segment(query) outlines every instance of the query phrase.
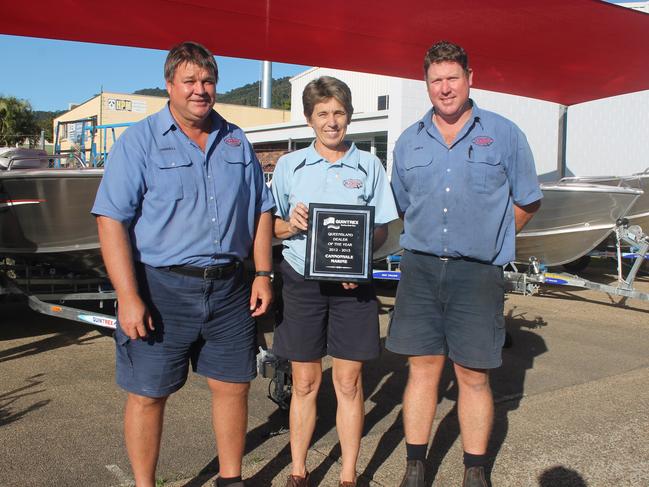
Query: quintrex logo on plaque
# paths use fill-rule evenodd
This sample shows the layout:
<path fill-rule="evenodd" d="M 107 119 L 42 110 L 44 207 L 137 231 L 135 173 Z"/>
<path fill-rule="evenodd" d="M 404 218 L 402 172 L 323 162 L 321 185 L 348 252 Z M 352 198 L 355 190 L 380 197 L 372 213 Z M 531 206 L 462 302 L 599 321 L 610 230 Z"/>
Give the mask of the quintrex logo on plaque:
<path fill-rule="evenodd" d="M 314 203 L 309 206 L 309 226 L 307 234 L 307 252 L 305 262 L 305 278 L 313 280 L 331 280 L 343 282 L 368 282 L 371 278 L 371 254 L 373 234 L 374 207 L 370 206 L 323 204 Z"/>

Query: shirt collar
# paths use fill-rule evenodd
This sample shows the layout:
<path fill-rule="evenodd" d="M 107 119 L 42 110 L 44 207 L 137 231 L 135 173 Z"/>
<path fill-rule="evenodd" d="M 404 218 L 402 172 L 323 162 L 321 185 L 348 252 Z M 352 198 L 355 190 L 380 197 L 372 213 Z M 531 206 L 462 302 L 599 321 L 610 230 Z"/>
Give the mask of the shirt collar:
<path fill-rule="evenodd" d="M 432 118 L 434 111 L 434 107 L 430 107 L 432 108 L 427 112 L 421 120 L 420 120 L 417 133 L 419 134 L 424 129 L 428 131 L 432 129 L 436 131 L 437 130 L 433 123 Z M 469 126 L 476 122 L 480 123 L 482 116 L 482 111 L 475 102 L 473 99 L 468 99 L 472 107 L 472 111 L 473 123 L 468 125 Z"/>
<path fill-rule="evenodd" d="M 350 141 L 349 148 L 343 157 L 343 158 L 335 162 L 335 164 L 339 164 L 347 166 L 354 169 L 357 169 L 360 161 L 360 154 L 354 143 Z M 311 165 L 322 161 L 328 163 L 317 151 L 315 148 L 315 139 L 307 149 L 306 160 L 306 165 Z"/>
<path fill-rule="evenodd" d="M 171 113 L 168 101 L 163 110 L 160 111 L 157 120 L 157 132 L 163 135 L 167 135 L 168 131 L 177 130 L 179 127 L 176 122 Z M 210 134 L 217 132 L 221 129 L 224 122 L 224 119 L 215 111 L 212 109 L 210 114 L 211 120 L 211 127 Z"/>

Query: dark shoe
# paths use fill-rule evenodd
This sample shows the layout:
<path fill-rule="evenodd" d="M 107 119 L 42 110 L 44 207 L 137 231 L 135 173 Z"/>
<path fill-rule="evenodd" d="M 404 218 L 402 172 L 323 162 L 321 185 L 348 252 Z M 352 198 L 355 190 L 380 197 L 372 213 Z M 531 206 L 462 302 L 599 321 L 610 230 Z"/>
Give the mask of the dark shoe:
<path fill-rule="evenodd" d="M 339 487 L 356 487 L 356 482 L 346 481 L 340 481 L 339 483 Z"/>
<path fill-rule="evenodd" d="M 470 467 L 465 469 L 464 477 L 462 487 L 488 487 L 485 474 L 484 467 L 480 466 Z"/>
<path fill-rule="evenodd" d="M 289 475 L 286 483 L 286 487 L 309 487 L 309 473 L 307 470 L 305 477 Z"/>
<path fill-rule="evenodd" d="M 419 460 L 408 460 L 407 463 L 407 467 L 402 481 L 399 487 L 424 487 L 424 465 L 423 461 Z"/>

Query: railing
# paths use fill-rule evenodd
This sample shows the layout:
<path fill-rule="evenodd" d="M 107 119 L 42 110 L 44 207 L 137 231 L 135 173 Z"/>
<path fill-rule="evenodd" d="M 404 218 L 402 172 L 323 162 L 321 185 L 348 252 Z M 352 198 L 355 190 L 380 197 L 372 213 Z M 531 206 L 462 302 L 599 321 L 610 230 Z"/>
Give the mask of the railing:
<path fill-rule="evenodd" d="M 67 159 L 74 159 L 75 163 L 75 168 L 84 168 L 88 166 L 79 155 L 72 153 L 68 153 L 64 154 L 44 155 L 25 156 L 21 156 L 10 158 L 7 167 L 6 171 L 10 171 L 16 162 L 25 161 L 32 161 L 36 160 L 43 161 L 47 161 L 47 166 L 42 165 L 42 168 L 48 168 L 53 167 L 58 168 L 65 167 L 69 167 L 70 164 L 62 165 L 60 160 L 64 158 Z M 54 164 L 54 160 L 58 160 L 56 164 Z M 35 169 L 34 167 L 29 169 Z"/>

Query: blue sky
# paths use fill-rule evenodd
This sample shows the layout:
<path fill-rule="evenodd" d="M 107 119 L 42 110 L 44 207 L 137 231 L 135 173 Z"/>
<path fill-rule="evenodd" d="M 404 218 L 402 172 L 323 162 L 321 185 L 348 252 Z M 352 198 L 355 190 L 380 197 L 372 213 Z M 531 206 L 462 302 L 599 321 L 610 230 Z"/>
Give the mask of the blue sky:
<path fill-rule="evenodd" d="M 34 110 L 66 110 L 69 103 L 81 103 L 103 90 L 127 93 L 143 88 L 164 87 L 163 66 L 167 51 L 15 36 L 0 35 L 0 59 L 1 66 L 0 95 L 17 97 L 28 100 Z M 219 82 L 217 89 L 219 93 L 259 80 L 261 71 L 261 61 L 216 56 L 219 67 Z M 303 66 L 273 63 L 273 78 L 295 75 L 309 67 Z"/>
<path fill-rule="evenodd" d="M 35 110 L 67 110 L 69 103 L 80 103 L 90 98 L 102 90 L 127 93 L 144 88 L 165 87 L 162 72 L 166 51 L 14 36 L 0 35 L 0 64 L 2 74 L 0 78 L 0 95 L 27 99 Z M 260 79 L 261 63 L 257 61 L 217 56 L 220 78 L 217 89 L 219 94 Z M 308 67 L 273 63 L 273 77 L 294 76 Z"/>

